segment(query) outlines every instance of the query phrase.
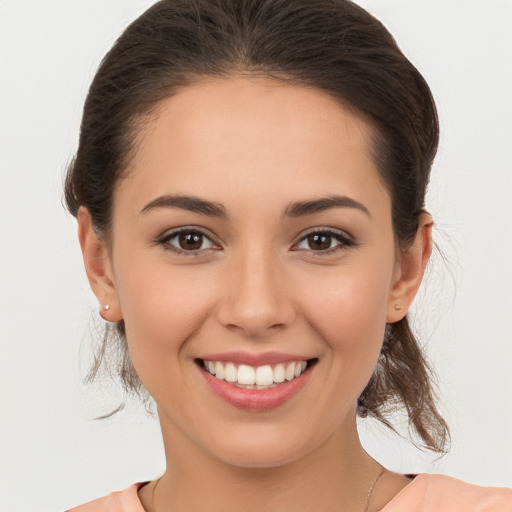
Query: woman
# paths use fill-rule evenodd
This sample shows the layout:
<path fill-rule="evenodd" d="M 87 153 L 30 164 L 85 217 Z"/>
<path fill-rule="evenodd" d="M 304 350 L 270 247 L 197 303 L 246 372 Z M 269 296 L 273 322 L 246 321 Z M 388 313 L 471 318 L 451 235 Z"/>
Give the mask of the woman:
<path fill-rule="evenodd" d="M 125 31 L 103 62 L 93 82 L 85 106 L 78 152 L 65 182 L 68 208 L 77 218 L 86 271 L 104 319 L 115 324 L 124 349 L 119 373 L 128 388 L 143 395 L 145 389 L 156 402 L 166 451 L 167 469 L 158 480 L 138 484 L 74 510 L 233 510 L 399 511 L 404 510 L 512 510 L 512 490 L 479 488 L 443 476 L 407 476 L 388 471 L 363 451 L 356 428 L 356 415 L 375 417 L 389 425 L 389 411 L 402 404 L 423 447 L 443 453 L 449 432 L 436 406 L 426 363 L 406 318 L 432 249 L 432 218 L 423 205 L 438 138 L 437 114 L 429 88 L 383 26 L 362 9 L 347 1 L 266 0 L 164 1 L 155 4 Z"/>

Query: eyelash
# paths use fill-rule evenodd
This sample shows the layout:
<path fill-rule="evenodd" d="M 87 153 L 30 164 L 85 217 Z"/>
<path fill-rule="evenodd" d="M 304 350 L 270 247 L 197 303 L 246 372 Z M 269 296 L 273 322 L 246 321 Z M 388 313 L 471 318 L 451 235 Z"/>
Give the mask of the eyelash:
<path fill-rule="evenodd" d="M 213 250 L 220 250 L 220 246 L 212 240 L 212 237 L 204 233 L 201 229 L 185 227 L 168 233 L 157 239 L 157 243 L 167 250 L 179 255 L 190 256 L 200 256 L 204 251 Z M 309 250 L 315 256 L 319 256 L 336 253 L 347 248 L 357 245 L 348 235 L 340 231 L 335 230 L 331 228 L 316 228 L 303 235 L 299 242 L 294 245 L 293 251 Z M 213 246 L 205 249 L 189 250 L 182 249 L 170 243 L 171 240 L 176 238 L 184 234 L 195 235 L 199 235 L 203 241 L 206 240 Z M 332 238 L 339 242 L 335 247 L 322 250 L 304 249 L 294 248 L 314 235 L 324 235 Z"/>
<path fill-rule="evenodd" d="M 206 250 L 218 250 L 221 248 L 212 239 L 212 237 L 205 234 L 201 229 L 189 227 L 184 227 L 165 234 L 158 239 L 157 243 L 167 250 L 179 255 L 189 256 L 199 256 Z M 199 235 L 203 241 L 205 240 L 209 241 L 212 246 L 205 249 L 189 250 L 182 249 L 170 243 L 171 240 L 177 238 L 182 234 Z"/>
<path fill-rule="evenodd" d="M 339 242 L 335 247 L 322 250 L 315 250 L 309 249 L 312 255 L 317 256 L 330 255 L 354 246 L 357 244 L 346 233 L 330 228 L 315 228 L 303 236 L 295 246 L 296 246 L 305 241 L 310 237 L 314 235 L 325 235 L 334 239 Z M 309 250 L 307 249 L 292 249 L 296 251 L 301 250 Z"/>

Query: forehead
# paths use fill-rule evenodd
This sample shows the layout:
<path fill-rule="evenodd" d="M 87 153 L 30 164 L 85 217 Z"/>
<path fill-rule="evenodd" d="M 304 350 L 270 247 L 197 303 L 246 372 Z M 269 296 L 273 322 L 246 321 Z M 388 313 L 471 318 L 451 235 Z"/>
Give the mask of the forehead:
<path fill-rule="evenodd" d="M 253 136 L 259 128 L 261 134 L 273 135 L 280 133 L 279 139 L 284 141 L 283 137 L 307 138 L 323 138 L 328 131 L 335 137 L 339 136 L 347 142 L 360 142 L 368 150 L 373 130 L 370 125 L 355 113 L 355 109 L 343 104 L 332 96 L 316 88 L 297 85 L 268 78 L 246 77 L 234 77 L 227 79 L 210 79 L 191 85 L 178 88 L 174 95 L 162 101 L 153 112 L 148 123 L 144 124 L 137 137 L 139 143 L 147 141 L 151 134 L 166 126 L 169 134 L 173 123 L 183 137 L 195 139 L 199 144 L 203 138 L 212 139 L 212 128 L 229 130 L 235 128 L 240 137 L 251 130 Z"/>
<path fill-rule="evenodd" d="M 148 122 L 140 129 L 126 179 L 119 184 L 118 192 L 129 193 L 131 200 L 140 204 L 158 193 L 178 193 L 211 196 L 229 191 L 233 194 L 264 193 L 270 190 L 288 195 L 323 195 L 335 192 L 360 196 L 364 188 L 378 195 L 386 192 L 380 181 L 371 153 L 372 127 L 354 112 L 327 94 L 316 89 L 292 85 L 274 80 L 239 77 L 212 80 L 182 88 L 174 95 L 161 102 Z"/>

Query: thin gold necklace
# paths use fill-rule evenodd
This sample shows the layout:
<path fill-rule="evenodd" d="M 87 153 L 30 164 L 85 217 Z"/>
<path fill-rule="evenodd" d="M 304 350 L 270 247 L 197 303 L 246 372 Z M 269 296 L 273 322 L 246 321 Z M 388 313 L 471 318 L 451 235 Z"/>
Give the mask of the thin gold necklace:
<path fill-rule="evenodd" d="M 368 491 L 367 496 L 364 512 L 367 512 L 368 510 L 369 505 L 371 496 L 374 488 L 376 484 L 385 471 L 385 467 L 382 467 L 378 475 L 374 480 L 371 485 Z"/>
<path fill-rule="evenodd" d="M 365 507 L 363 512 L 367 512 L 369 505 L 371 496 L 375 486 L 378 481 L 385 471 L 385 467 L 382 467 L 378 475 L 372 482 L 367 493 Z M 151 512 L 157 512 L 154 506 L 155 500 L 154 502 L 156 488 L 161 478 L 160 476 L 155 483 L 152 493 L 151 506 Z"/>

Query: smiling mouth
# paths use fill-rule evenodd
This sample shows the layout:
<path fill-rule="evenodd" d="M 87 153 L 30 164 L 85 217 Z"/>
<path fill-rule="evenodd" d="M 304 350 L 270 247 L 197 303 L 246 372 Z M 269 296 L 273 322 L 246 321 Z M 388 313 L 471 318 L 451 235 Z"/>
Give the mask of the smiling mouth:
<path fill-rule="evenodd" d="M 201 368 L 219 380 L 225 381 L 235 387 L 243 389 L 254 390 L 265 390 L 275 388 L 285 383 L 293 381 L 309 370 L 317 361 L 316 357 L 315 359 L 293 361 L 271 365 L 253 366 L 231 362 L 211 361 L 203 359 L 197 359 L 196 361 Z"/>

